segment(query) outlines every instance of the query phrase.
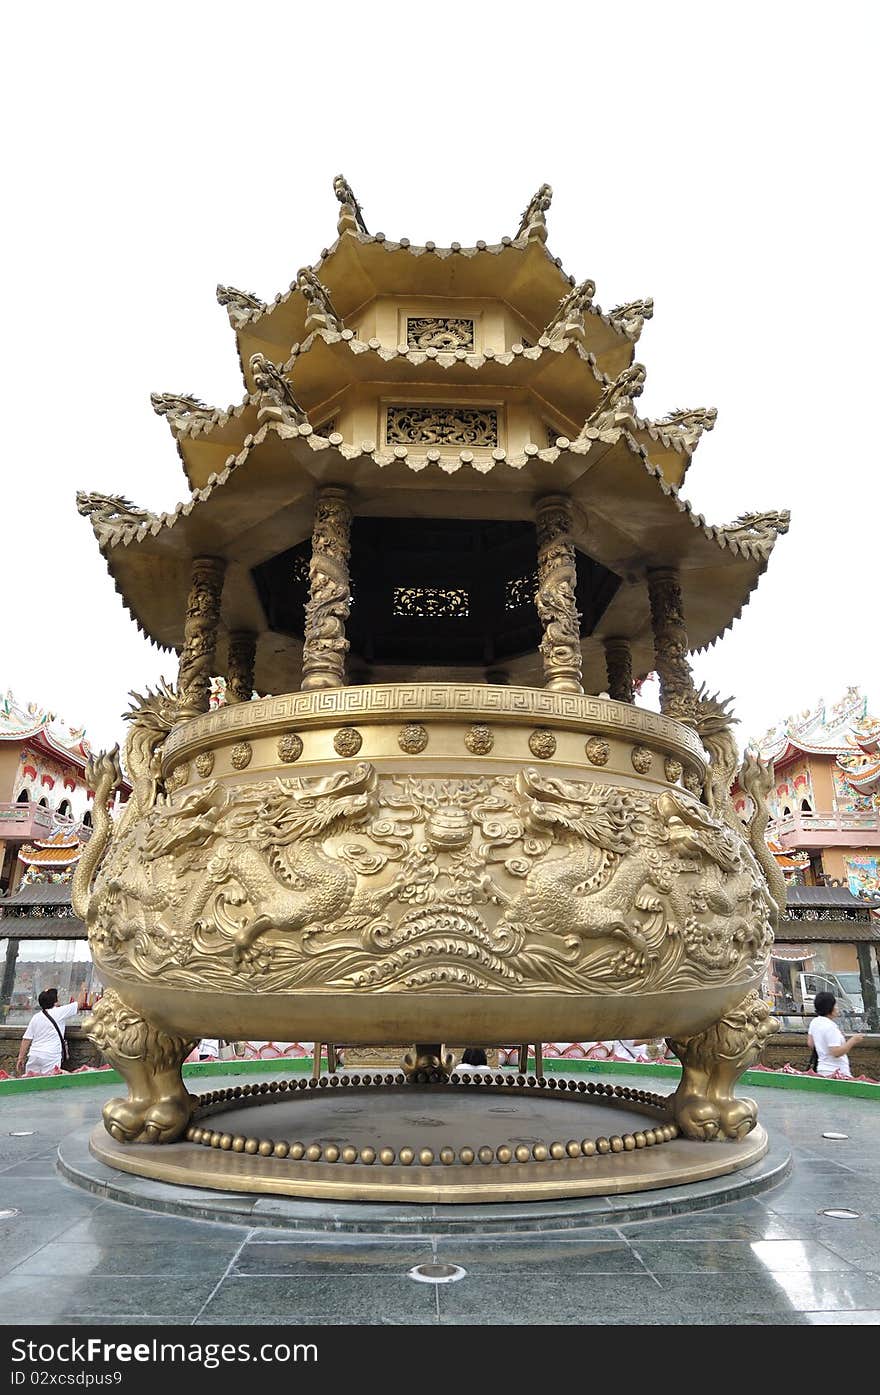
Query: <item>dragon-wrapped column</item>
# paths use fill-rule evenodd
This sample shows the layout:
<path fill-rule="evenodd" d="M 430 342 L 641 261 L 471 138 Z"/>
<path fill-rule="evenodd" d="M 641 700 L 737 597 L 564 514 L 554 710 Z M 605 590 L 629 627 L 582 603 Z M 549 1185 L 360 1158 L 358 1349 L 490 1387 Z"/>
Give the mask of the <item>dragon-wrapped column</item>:
<path fill-rule="evenodd" d="M 180 718 L 189 718 L 208 711 L 210 703 L 210 683 L 215 667 L 215 657 L 220 616 L 220 606 L 226 563 L 224 559 L 215 557 L 198 557 L 193 559 L 191 580 L 184 627 L 184 641 L 180 656 L 178 687 Z"/>
<path fill-rule="evenodd" d="M 254 690 L 254 674 L 257 638 L 255 634 L 249 631 L 236 631 L 229 634 L 226 683 L 226 704 L 232 704 L 250 701 Z"/>
<path fill-rule="evenodd" d="M 614 700 L 633 705 L 634 693 L 631 646 L 628 639 L 614 637 L 604 640 L 604 647 L 609 696 Z"/>
<path fill-rule="evenodd" d="M 661 712 L 674 719 L 694 726 L 696 719 L 697 697 L 691 669 L 687 658 L 688 644 L 679 576 L 676 568 L 662 567 L 647 570 L 647 580 L 655 654 L 655 664 L 660 683 Z"/>
<path fill-rule="evenodd" d="M 580 616 L 576 603 L 577 572 L 575 550 L 572 538 L 573 514 L 571 501 L 564 495 L 550 495 L 537 500 L 535 507 L 538 550 L 538 588 L 535 601 L 543 632 L 540 644 L 546 688 L 560 692 L 582 693 L 582 654 L 580 644 Z"/>
<path fill-rule="evenodd" d="M 310 568 L 310 593 L 306 606 L 301 689 L 306 690 L 333 688 L 345 685 L 345 663 L 349 645 L 345 632 L 345 623 L 349 617 L 350 594 L 349 568 L 351 517 L 347 490 L 334 486 L 320 488 L 316 496 Z"/>

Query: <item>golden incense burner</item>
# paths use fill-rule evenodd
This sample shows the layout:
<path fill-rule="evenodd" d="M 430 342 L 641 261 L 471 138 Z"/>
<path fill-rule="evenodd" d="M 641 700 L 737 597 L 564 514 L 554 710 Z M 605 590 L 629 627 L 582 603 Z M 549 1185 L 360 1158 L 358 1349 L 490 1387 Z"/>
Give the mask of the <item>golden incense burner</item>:
<path fill-rule="evenodd" d="M 105 1107 L 105 1126 L 118 1143 L 204 1142 L 179 1066 L 201 1035 L 412 1045 L 433 1061 L 441 1043 L 667 1036 L 684 1066 L 667 1118 L 672 1138 L 739 1140 L 755 1125 L 756 1109 L 732 1090 L 772 1025 L 758 992 L 784 890 L 763 838 L 772 771 L 748 756 L 739 778 L 753 799 L 750 822 L 741 823 L 728 795 L 738 764 L 727 705 L 695 691 L 686 653 L 714 641 L 746 604 L 788 515 L 749 515 L 715 528 L 687 507 L 678 489 L 712 411 L 677 412 L 655 423 L 635 414 L 645 370 L 631 360 L 650 300 L 600 312 L 591 281 L 574 287 L 546 250 L 547 186 L 531 201 L 516 235 L 493 247 L 439 249 L 369 236 L 349 185 L 338 179 L 339 241 L 273 305 L 221 286 L 245 369 L 247 395 L 239 406 L 215 412 L 192 398 L 154 395 L 175 436 L 193 494 L 171 514 L 151 515 L 116 497 L 80 495 L 118 589 L 149 638 L 180 653 L 178 686 L 136 698 L 124 757 L 134 796 L 114 826 L 106 807 L 120 774 L 116 751 L 95 760 L 96 829 L 78 865 L 73 895 L 107 988 L 90 1033 L 129 1084 L 129 1096 Z M 636 707 L 634 680 L 653 670 L 660 676 L 662 714 Z M 225 704 L 209 711 L 211 675 L 226 672 Z M 218 1148 L 236 1149 L 235 1135 L 208 1130 Z"/>

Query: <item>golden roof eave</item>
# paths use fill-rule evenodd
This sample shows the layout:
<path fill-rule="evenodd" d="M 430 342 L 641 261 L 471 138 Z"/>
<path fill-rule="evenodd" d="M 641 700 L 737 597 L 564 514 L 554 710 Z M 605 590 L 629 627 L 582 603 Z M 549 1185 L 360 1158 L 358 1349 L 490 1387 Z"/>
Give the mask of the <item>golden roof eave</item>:
<path fill-rule="evenodd" d="M 392 295 L 397 298 L 492 299 L 505 303 L 539 337 L 564 298 L 575 284 L 540 240 L 503 238 L 497 245 L 479 242 L 473 247 L 414 246 L 405 239 L 395 242 L 379 234 L 372 236 L 348 230 L 323 254 L 313 268 L 329 291 L 336 310 L 345 323 L 378 296 Z M 305 338 L 308 305 L 296 280 L 264 308 L 237 315 L 234 327 L 245 384 L 252 387 L 248 367 L 252 354 L 259 351 L 278 362 L 279 351 L 286 359 L 292 346 Z M 637 337 L 594 304 L 584 318 L 589 347 L 603 371 L 615 378 L 631 362 Z"/>
<path fill-rule="evenodd" d="M 509 458 L 504 450 L 451 457 L 434 450 L 420 455 L 404 447 L 366 450 L 320 436 L 306 423 L 296 427 L 272 421 L 262 424 L 232 461 L 172 512 L 157 516 L 133 512 L 119 523 L 95 513 L 92 522 L 115 586 L 144 634 L 161 647 L 176 649 L 181 645 L 191 557 L 218 554 L 230 562 L 223 599 L 223 627 L 267 631 L 250 568 L 310 536 L 315 484 L 346 483 L 357 491 L 356 512 L 376 516 L 457 516 L 531 518 L 535 494 L 563 488 L 580 510 L 576 545 L 625 580 L 597 626 L 596 638 L 626 633 L 636 642 L 635 664 L 651 667 L 647 599 L 642 577 L 646 565 L 678 565 L 693 649 L 711 644 L 738 618 L 768 561 L 779 526 L 716 528 L 694 511 L 646 457 L 645 450 L 627 430 L 587 431 L 581 439 L 544 450 L 534 447 Z M 266 654 L 258 663 L 257 687 L 282 692 L 273 675 L 273 664 L 289 675 L 299 643 L 272 633 L 280 660 Z"/>
<path fill-rule="evenodd" d="M 351 386 L 361 383 L 416 393 L 422 386 L 475 388 L 490 395 L 493 390 L 527 389 L 535 396 L 543 413 L 552 418 L 578 424 L 594 409 L 610 379 L 598 369 L 594 356 L 575 341 L 563 339 L 545 340 L 536 346 L 489 353 L 444 352 L 383 345 L 376 339 L 361 340 L 350 330 L 319 329 L 309 336 L 282 366 L 298 398 L 314 419 Z M 190 487 L 200 489 L 257 426 L 259 394 L 250 393 L 238 407 L 195 413 L 182 420 L 169 418 Z M 636 418 L 632 434 L 644 448 L 652 463 L 659 466 L 668 484 L 680 485 L 701 435 L 691 439 L 673 427 Z"/>

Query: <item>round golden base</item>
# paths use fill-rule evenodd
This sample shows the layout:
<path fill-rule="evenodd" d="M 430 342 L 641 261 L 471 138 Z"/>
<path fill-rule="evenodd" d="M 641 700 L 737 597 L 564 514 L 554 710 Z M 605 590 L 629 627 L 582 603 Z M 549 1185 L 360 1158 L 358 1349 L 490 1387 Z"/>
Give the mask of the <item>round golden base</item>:
<path fill-rule="evenodd" d="M 637 1088 L 497 1075 L 460 1074 L 445 1085 L 422 1087 L 405 1084 L 401 1075 L 323 1077 L 318 1083 L 301 1079 L 213 1090 L 200 1097 L 185 1142 L 161 1146 L 121 1144 L 99 1127 L 91 1136 L 91 1151 L 100 1161 L 120 1170 L 171 1183 L 229 1191 L 377 1202 L 472 1203 L 616 1194 L 686 1184 L 736 1171 L 757 1162 L 768 1149 L 767 1135 L 760 1126 L 741 1141 L 700 1143 L 680 1138 L 662 1097 Z"/>

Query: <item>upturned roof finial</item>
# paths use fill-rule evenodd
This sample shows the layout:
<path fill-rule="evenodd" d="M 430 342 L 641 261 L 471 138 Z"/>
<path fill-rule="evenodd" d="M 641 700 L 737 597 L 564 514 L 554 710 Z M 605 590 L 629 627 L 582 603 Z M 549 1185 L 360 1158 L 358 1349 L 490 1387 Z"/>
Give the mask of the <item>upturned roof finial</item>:
<path fill-rule="evenodd" d="M 320 280 L 312 268 L 304 267 L 298 272 L 296 285 L 307 303 L 307 315 L 305 323 L 305 332 L 309 334 L 317 329 L 327 329 L 339 332 L 344 328 L 343 321 L 334 308 L 327 288 Z"/>
<path fill-rule="evenodd" d="M 235 287 L 218 284 L 216 290 L 216 294 L 219 304 L 226 307 L 230 321 L 234 328 L 239 328 L 250 319 L 254 311 L 264 312 L 267 308 L 266 303 L 251 293 L 239 290 Z"/>
<path fill-rule="evenodd" d="M 298 426 L 307 422 L 307 414 L 294 396 L 291 386 L 282 369 L 258 352 L 251 356 L 250 367 L 255 388 L 263 398 L 258 415 L 259 420 L 269 419 Z"/>
<path fill-rule="evenodd" d="M 334 178 L 334 192 L 341 206 L 341 211 L 337 226 L 340 235 L 346 232 L 360 232 L 368 236 L 368 230 L 364 221 L 361 207 L 350 185 L 341 173 Z"/>
<path fill-rule="evenodd" d="M 545 216 L 551 204 L 553 191 L 549 184 L 543 183 L 531 199 L 523 213 L 516 235 L 515 240 L 525 237 L 529 240 L 539 240 L 545 243 L 547 237 L 546 220 Z"/>

